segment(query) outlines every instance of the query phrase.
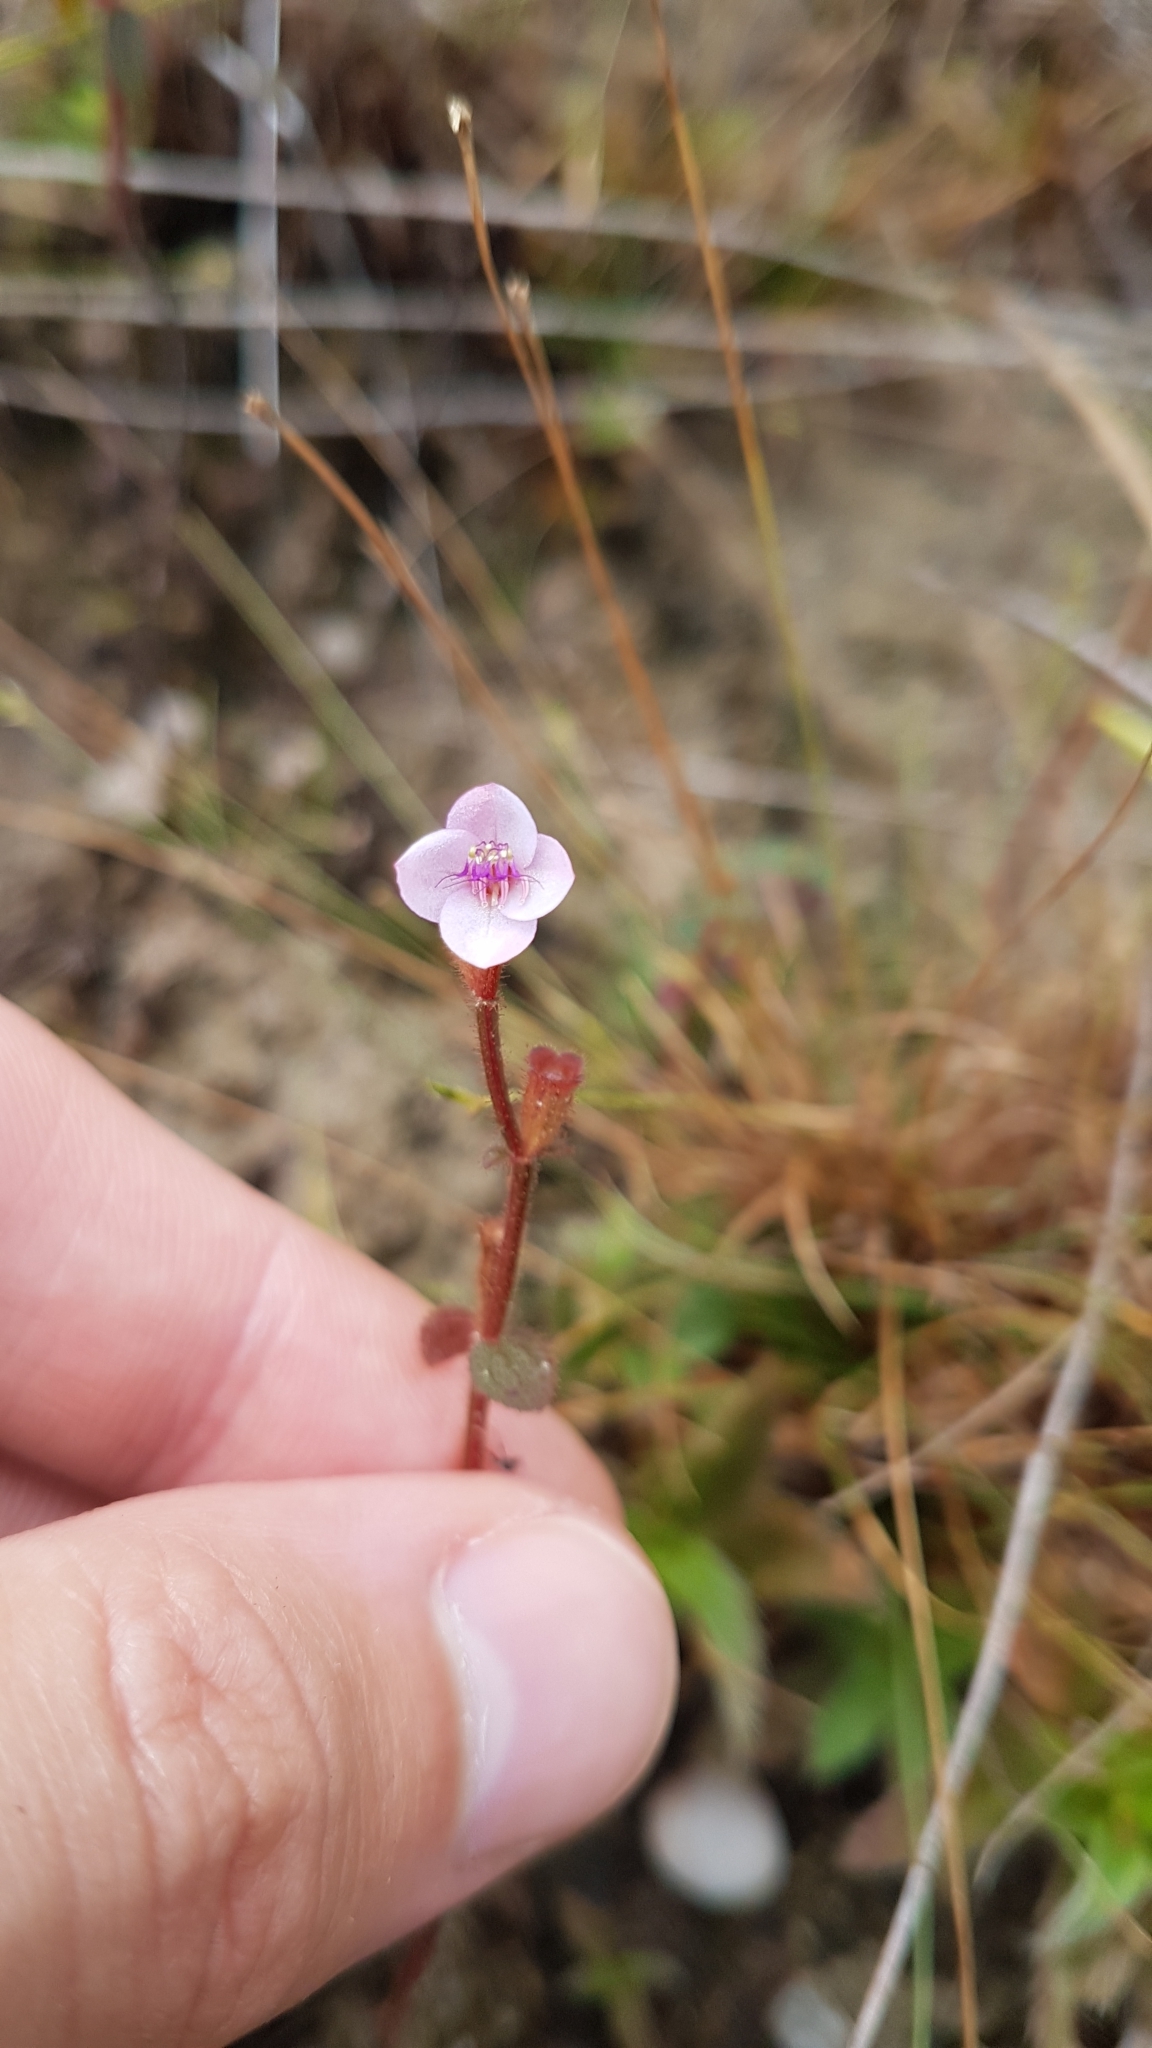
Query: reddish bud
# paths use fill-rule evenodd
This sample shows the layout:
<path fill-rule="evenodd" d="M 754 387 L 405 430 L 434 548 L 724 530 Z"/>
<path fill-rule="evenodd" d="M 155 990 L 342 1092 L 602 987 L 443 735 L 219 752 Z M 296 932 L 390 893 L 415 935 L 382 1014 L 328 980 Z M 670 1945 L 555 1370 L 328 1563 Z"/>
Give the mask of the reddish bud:
<path fill-rule="evenodd" d="M 527 1054 L 525 1081 L 520 1108 L 521 1139 L 524 1157 L 536 1158 L 555 1141 L 565 1121 L 573 1098 L 583 1079 L 584 1063 L 580 1055 L 539 1045 Z"/>
<path fill-rule="evenodd" d="M 446 1305 L 432 1309 L 421 1324 L 419 1338 L 421 1352 L 425 1365 L 435 1366 L 468 1351 L 475 1331 L 475 1316 L 471 1310 L 460 1306 Z"/>

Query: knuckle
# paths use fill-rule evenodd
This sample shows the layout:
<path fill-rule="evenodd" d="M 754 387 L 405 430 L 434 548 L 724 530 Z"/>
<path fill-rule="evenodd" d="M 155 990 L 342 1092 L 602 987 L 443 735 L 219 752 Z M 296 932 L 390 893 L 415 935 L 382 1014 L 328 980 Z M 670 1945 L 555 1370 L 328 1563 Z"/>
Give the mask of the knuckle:
<path fill-rule="evenodd" d="M 253 1987 L 253 1976 L 283 1974 L 285 1953 L 308 1948 L 317 1899 L 324 1897 L 323 1867 L 332 1854 L 328 1823 L 335 1762 L 326 1736 L 323 1691 L 313 1657 L 287 1612 L 273 1620 L 264 1601 L 220 1560 L 196 1544 L 165 1544 L 148 1557 L 134 1552 L 129 1568 L 101 1598 L 112 1745 L 133 1806 L 162 1978 L 186 2012 L 207 1998 L 213 2006 Z"/>

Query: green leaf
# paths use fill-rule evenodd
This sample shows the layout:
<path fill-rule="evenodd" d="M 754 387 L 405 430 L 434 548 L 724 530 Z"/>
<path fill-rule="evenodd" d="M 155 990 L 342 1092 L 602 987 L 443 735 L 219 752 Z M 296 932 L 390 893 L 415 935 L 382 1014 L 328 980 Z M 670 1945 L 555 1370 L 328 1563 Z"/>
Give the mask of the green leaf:
<path fill-rule="evenodd" d="M 838 1651 L 839 1669 L 821 1696 L 812 1724 L 808 1763 L 811 1774 L 822 1782 L 832 1782 L 861 1767 L 882 1750 L 888 1751 L 906 1795 L 913 1795 L 928 1773 L 929 1752 L 918 1667 L 907 1611 L 893 1596 L 880 1612 L 845 1613 L 824 1622 L 825 1637 Z M 974 1641 L 937 1630 L 937 1648 L 947 1708 L 953 1713 L 957 1684 L 971 1670 L 976 1648 Z"/>
<path fill-rule="evenodd" d="M 809 1772 L 820 1783 L 836 1782 L 863 1765 L 883 1747 L 891 1726 L 890 1652 L 885 1632 L 867 1617 L 836 1626 L 835 1633 L 846 1639 L 846 1650 L 840 1672 L 821 1698 L 811 1725 L 808 1759 Z"/>
<path fill-rule="evenodd" d="M 736 1297 L 719 1288 L 705 1285 L 694 1285 L 686 1289 L 680 1301 L 674 1324 L 674 1334 L 683 1345 L 704 1358 L 719 1359 L 730 1349 L 740 1332 L 740 1306 Z"/>
<path fill-rule="evenodd" d="M 451 1083 L 429 1080 L 427 1084 L 432 1092 L 441 1098 L 458 1104 L 464 1107 L 470 1116 L 489 1106 L 489 1097 Z"/>
<path fill-rule="evenodd" d="M 806 1292 L 755 1295 L 699 1281 L 684 1288 L 673 1329 L 681 1344 L 703 1356 L 720 1360 L 740 1339 L 751 1338 L 794 1362 L 817 1366 L 822 1380 L 837 1377 L 857 1362 L 860 1346 L 840 1334 Z"/>
<path fill-rule="evenodd" d="M 730 1527 L 764 1462 L 766 1443 L 775 1407 L 775 1397 L 768 1388 L 735 1381 L 736 1400 L 728 1402 L 714 1426 L 718 1427 L 719 1446 L 703 1452 L 694 1450 L 686 1458 L 687 1470 L 699 1504 L 699 1517 L 706 1523 L 720 1526 L 720 1534 Z"/>
<path fill-rule="evenodd" d="M 683 1967 L 674 1956 L 659 1951 L 631 1950 L 584 1960 L 572 1966 L 565 1974 L 565 1986 L 575 1997 L 610 2004 L 616 1999 L 653 1990 L 671 1990 L 683 1976 Z"/>
<path fill-rule="evenodd" d="M 758 1723 L 768 1656 L 758 1606 L 748 1582 L 716 1544 L 698 1532 L 661 1519 L 650 1509 L 639 1505 L 629 1513 L 629 1527 L 658 1574 L 677 1617 L 694 1631 L 710 1663 L 720 1711 L 731 1743 L 739 1755 L 750 1751 Z"/>
<path fill-rule="evenodd" d="M 1119 1910 L 1135 1910 L 1152 1892 L 1152 1750 L 1145 1730 L 1115 1736 L 1097 1760 L 1093 1775 L 1057 1785 L 1045 1804 L 1046 1817 L 1078 1865 L 1075 1882 L 1046 1925 L 1044 1939 L 1055 1947 L 1085 1940 L 1110 1925 Z"/>

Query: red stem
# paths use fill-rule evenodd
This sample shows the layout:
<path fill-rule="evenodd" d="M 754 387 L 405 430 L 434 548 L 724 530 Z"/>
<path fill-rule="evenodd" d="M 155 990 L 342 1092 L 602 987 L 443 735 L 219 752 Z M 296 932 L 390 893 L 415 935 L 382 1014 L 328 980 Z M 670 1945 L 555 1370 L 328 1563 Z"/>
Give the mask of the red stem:
<path fill-rule="evenodd" d="M 479 1316 L 479 1333 L 482 1339 L 492 1342 L 501 1336 L 513 1292 L 535 1174 L 535 1161 L 514 1159 L 510 1162 L 509 1177 L 500 1240 L 482 1268 Z"/>
<path fill-rule="evenodd" d="M 499 1026 L 499 998 L 494 992 L 491 997 L 483 995 L 477 997 L 476 1008 L 479 1048 L 492 1108 L 510 1155 L 515 1158 L 520 1150 L 520 1133 L 505 1074 Z"/>
<path fill-rule="evenodd" d="M 499 1240 L 494 1246 L 482 1245 L 480 1276 L 479 1336 L 488 1342 L 500 1338 L 512 1298 L 536 1170 L 536 1160 L 523 1158 L 520 1129 L 507 1084 L 499 1027 L 499 968 L 474 981 L 479 1048 L 492 1107 L 509 1153 L 509 1178 Z M 486 1427 L 489 1399 L 473 1387 L 470 1396 L 462 1469 L 483 1470 L 486 1459 Z"/>
<path fill-rule="evenodd" d="M 484 1470 L 486 1463 L 486 1428 L 489 1399 L 472 1386 L 470 1393 L 462 1467 L 465 1470 Z"/>

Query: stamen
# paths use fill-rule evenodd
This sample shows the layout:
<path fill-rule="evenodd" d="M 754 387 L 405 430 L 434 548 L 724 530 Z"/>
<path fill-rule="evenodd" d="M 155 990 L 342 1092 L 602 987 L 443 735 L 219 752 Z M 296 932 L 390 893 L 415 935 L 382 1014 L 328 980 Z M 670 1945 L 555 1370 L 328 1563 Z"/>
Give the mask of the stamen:
<path fill-rule="evenodd" d="M 484 841 L 471 846 L 460 878 L 467 881 L 474 895 L 489 908 L 502 908 L 507 899 L 512 884 L 522 879 L 507 842 Z"/>

